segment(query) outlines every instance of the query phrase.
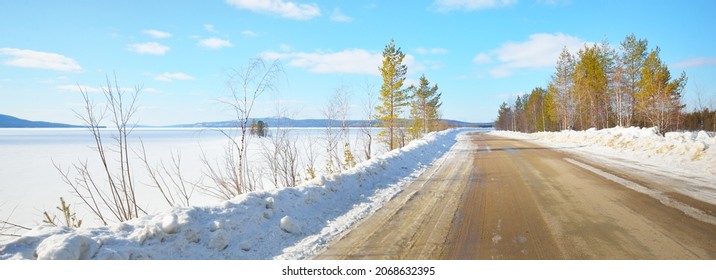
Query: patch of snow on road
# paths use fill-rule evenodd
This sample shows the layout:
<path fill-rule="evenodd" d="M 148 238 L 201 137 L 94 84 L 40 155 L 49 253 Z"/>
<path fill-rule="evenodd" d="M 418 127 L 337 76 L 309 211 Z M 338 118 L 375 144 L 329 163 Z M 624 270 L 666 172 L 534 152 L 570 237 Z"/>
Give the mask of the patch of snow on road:
<path fill-rule="evenodd" d="M 345 172 L 318 178 L 297 187 L 247 193 L 213 206 L 180 208 L 149 215 L 125 222 L 102 227 L 71 229 L 60 227 L 40 226 L 7 243 L 0 243 L 0 259 L 301 259 L 312 255 L 321 249 L 335 237 L 363 218 L 371 214 L 402 190 L 403 186 L 416 177 L 435 161 L 443 156 L 456 143 L 457 135 L 465 130 L 450 130 L 429 134 L 401 149 L 392 151 L 364 162 Z"/>

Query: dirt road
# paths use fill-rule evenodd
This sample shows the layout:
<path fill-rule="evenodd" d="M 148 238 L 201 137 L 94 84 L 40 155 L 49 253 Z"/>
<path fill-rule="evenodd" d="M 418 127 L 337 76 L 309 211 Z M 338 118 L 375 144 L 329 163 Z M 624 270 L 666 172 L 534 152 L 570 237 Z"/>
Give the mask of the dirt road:
<path fill-rule="evenodd" d="M 671 191 L 679 179 L 655 180 L 661 177 L 629 173 L 626 169 L 604 166 L 558 149 L 545 148 L 528 142 L 497 137 L 481 133 L 462 136 L 445 160 L 437 163 L 385 206 L 315 257 L 319 259 L 716 259 L 716 206 Z"/>

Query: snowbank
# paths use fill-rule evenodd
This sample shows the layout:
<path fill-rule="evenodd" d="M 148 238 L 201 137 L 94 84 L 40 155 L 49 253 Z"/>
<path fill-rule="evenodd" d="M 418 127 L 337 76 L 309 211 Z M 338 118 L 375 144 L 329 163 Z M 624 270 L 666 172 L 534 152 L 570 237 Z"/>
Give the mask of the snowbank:
<path fill-rule="evenodd" d="M 405 184 L 421 173 L 433 162 L 444 155 L 456 142 L 456 136 L 464 130 L 451 130 L 430 134 L 398 150 L 391 151 L 360 164 L 346 172 L 318 178 L 298 187 L 256 192 L 242 195 L 216 206 L 206 207 L 175 208 L 165 212 L 149 215 L 130 221 L 103 227 L 72 229 L 57 227 L 41 226 L 12 241 L 0 245 L 0 259 L 300 259 L 311 255 L 319 250 L 337 235 L 343 232 L 356 222 L 379 209 L 383 204 L 400 192 Z"/>

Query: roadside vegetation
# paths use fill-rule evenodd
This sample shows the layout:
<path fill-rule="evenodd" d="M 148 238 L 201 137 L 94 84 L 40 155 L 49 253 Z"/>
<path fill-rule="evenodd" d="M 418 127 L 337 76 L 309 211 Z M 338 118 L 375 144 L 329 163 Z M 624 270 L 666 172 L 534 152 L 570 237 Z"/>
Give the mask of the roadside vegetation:
<path fill-rule="evenodd" d="M 616 126 L 628 127 L 632 126 L 647 127 L 656 127 L 658 134 L 663 134 L 670 131 L 691 130 L 716 130 L 716 108 L 706 106 L 699 90 L 697 100 L 697 108 L 691 112 L 685 112 L 683 95 L 687 80 L 686 74 L 673 75 L 666 64 L 660 59 L 660 47 L 649 48 L 647 39 L 639 39 L 633 34 L 628 36 L 615 48 L 605 40 L 600 44 L 586 45 L 576 53 L 570 53 L 565 47 L 559 57 L 554 73 L 546 86 L 534 88 L 531 92 L 502 103 L 495 124 L 496 129 L 526 132 L 566 130 L 585 130 L 591 128 L 601 129 Z"/>
<path fill-rule="evenodd" d="M 84 103 L 84 109 L 75 113 L 94 139 L 95 159 L 81 159 L 67 166 L 54 163 L 61 178 L 74 196 L 80 199 L 80 207 L 86 208 L 102 225 L 130 220 L 147 214 L 146 206 L 151 202 L 138 194 L 137 188 L 149 186 L 159 192 L 169 207 L 192 206 L 192 196 L 198 192 L 223 200 L 254 191 L 270 188 L 293 187 L 304 181 L 350 169 L 361 161 L 371 159 L 375 150 L 372 143 L 375 138 L 389 150 L 404 147 L 412 140 L 447 127 L 440 120 L 441 95 L 436 84 L 432 84 L 423 74 L 417 85 L 404 85 L 408 67 L 402 62 L 405 56 L 392 38 L 383 51 L 383 64 L 379 67 L 382 81 L 379 91 L 375 83 L 367 80 L 361 89 L 366 101 L 363 105 L 364 124 L 358 134 L 364 138 L 362 147 L 352 146 L 349 134 L 348 118 L 352 105 L 353 92 L 348 86 L 337 87 L 324 106 L 323 113 L 328 122 L 322 137 L 312 140 L 307 149 L 300 150 L 290 128 L 278 124 L 272 127 L 252 115 L 259 98 L 265 95 L 278 95 L 279 85 L 285 74 L 279 61 L 267 62 L 260 59 L 250 60 L 244 67 L 232 70 L 227 80 L 228 96 L 220 101 L 233 111 L 232 122 L 236 126 L 218 129 L 227 139 L 222 157 L 215 158 L 203 153 L 200 159 L 203 171 L 201 178 L 186 178 L 183 173 L 181 152 L 173 152 L 170 159 L 150 159 L 142 141 L 134 141 L 129 138 L 137 123 L 137 114 L 142 87 L 136 85 L 132 91 L 121 87 L 116 77 L 107 77 L 99 102 L 83 88 L 79 87 Z M 59 218 L 50 211 L 43 212 L 43 223 L 50 225 L 77 228 L 85 224 L 64 199 L 60 197 Z M 7 235 L 29 228 L 2 220 L 0 231 Z M 248 151 L 249 141 L 261 141 L 261 152 L 259 157 L 250 157 Z M 286 117 L 286 110 L 277 103 L 276 118 Z M 266 168 L 258 170 L 255 160 L 263 161 Z M 323 166 L 317 166 L 318 158 L 326 159 Z"/>

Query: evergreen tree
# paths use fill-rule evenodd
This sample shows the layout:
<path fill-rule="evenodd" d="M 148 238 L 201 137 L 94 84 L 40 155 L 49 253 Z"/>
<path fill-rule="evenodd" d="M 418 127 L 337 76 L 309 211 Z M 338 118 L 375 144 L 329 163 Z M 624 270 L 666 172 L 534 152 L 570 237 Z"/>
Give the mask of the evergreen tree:
<path fill-rule="evenodd" d="M 606 92 L 599 101 L 599 110 L 600 114 L 599 118 L 602 128 L 611 127 L 614 120 L 612 117 L 614 113 L 612 102 L 616 99 L 615 96 L 618 91 L 615 77 L 616 67 L 617 53 L 608 43 L 607 39 L 605 38 L 599 47 L 598 51 L 600 63 L 606 76 Z"/>
<path fill-rule="evenodd" d="M 249 128 L 250 135 L 257 135 L 257 124 L 255 119 L 252 119 L 250 125 L 250 130 Z"/>
<path fill-rule="evenodd" d="M 409 104 L 409 97 L 405 89 L 403 89 L 403 85 L 407 71 L 407 66 L 402 63 L 405 56 L 400 48 L 396 48 L 395 44 L 392 38 L 383 51 L 383 60 L 382 64 L 379 68 L 383 81 L 380 92 L 379 100 L 380 104 L 376 106 L 376 118 L 380 120 L 385 128 L 379 135 L 383 138 L 390 150 L 397 148 L 399 133 L 399 128 L 401 124 L 400 118 L 403 108 Z"/>
<path fill-rule="evenodd" d="M 573 76 L 575 64 L 573 55 L 564 47 L 557 62 L 555 74 L 552 77 L 548 89 L 553 97 L 555 103 L 557 104 L 552 113 L 558 121 L 561 130 L 568 129 L 574 127 L 575 105 L 572 92 L 573 88 Z"/>
<path fill-rule="evenodd" d="M 645 116 L 648 121 L 649 125 L 656 127 L 658 132 L 662 134 L 676 125 L 680 116 L 683 106 L 681 103 L 681 95 L 687 79 L 683 71 L 679 78 L 673 80 L 667 66 L 661 60 L 659 56 L 660 49 L 658 47 L 649 53 L 644 61 L 641 73 L 641 79 L 639 85 L 640 90 L 637 94 L 637 100 L 639 105 L 638 110 L 641 115 Z"/>
<path fill-rule="evenodd" d="M 512 130 L 511 123 L 512 115 L 512 111 L 509 105 L 505 102 L 504 102 L 499 106 L 498 116 L 496 120 L 494 125 L 496 129 L 501 130 Z"/>
<path fill-rule="evenodd" d="M 517 96 L 514 104 L 513 113 L 513 123 L 512 125 L 514 130 L 519 131 L 526 132 L 526 128 L 524 119 L 525 119 L 524 105 L 526 101 L 527 94 L 524 96 Z"/>
<path fill-rule="evenodd" d="M 639 107 L 637 99 L 637 94 L 640 90 L 639 86 L 641 79 L 641 70 L 647 55 L 647 50 L 648 40 L 639 40 L 632 34 L 627 36 L 621 44 L 622 53 L 619 60 L 619 70 L 623 84 L 625 96 L 623 102 L 620 106 L 625 113 L 624 125 L 629 126 L 640 123 L 637 116 L 637 112 L 636 108 Z"/>
<path fill-rule="evenodd" d="M 558 106 L 555 102 L 555 98 L 550 89 L 543 91 L 544 96 L 542 102 L 543 102 L 542 107 L 542 112 L 544 124 L 544 131 L 555 131 L 559 129 L 558 122 L 558 118 L 555 113 Z"/>
<path fill-rule="evenodd" d="M 527 132 L 544 131 L 548 121 L 547 119 L 547 115 L 544 109 L 545 103 L 545 98 L 547 95 L 547 91 L 541 87 L 537 87 L 530 93 L 525 105 L 525 113 L 527 125 Z"/>
<path fill-rule="evenodd" d="M 268 134 L 268 124 L 261 120 L 259 120 L 256 124 L 256 134 L 260 137 L 266 137 Z"/>
<path fill-rule="evenodd" d="M 440 101 L 441 93 L 438 93 L 438 85 L 430 86 L 430 83 L 424 75 L 421 75 L 418 87 L 412 86 L 408 89 L 412 94 L 411 110 L 412 128 L 411 130 L 415 133 L 414 138 L 418 138 L 419 134 L 425 134 L 436 129 L 436 122 L 439 118 L 439 109 L 442 104 Z"/>
<path fill-rule="evenodd" d="M 595 127 L 599 128 L 606 127 L 604 123 L 605 108 L 602 107 L 603 101 L 607 96 L 607 74 L 604 70 L 605 68 L 600 49 L 596 44 L 592 46 L 586 46 L 578 52 L 578 60 L 576 64 L 574 73 L 575 89 L 574 93 L 577 100 L 578 105 L 577 109 L 580 122 L 580 129 L 585 129 L 589 127 Z"/>

